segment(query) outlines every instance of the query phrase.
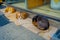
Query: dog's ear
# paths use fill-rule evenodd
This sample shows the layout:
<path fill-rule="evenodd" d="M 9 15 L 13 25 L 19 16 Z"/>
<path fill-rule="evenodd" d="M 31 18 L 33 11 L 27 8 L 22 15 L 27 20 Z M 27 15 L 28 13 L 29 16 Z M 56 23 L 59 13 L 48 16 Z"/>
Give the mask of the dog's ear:
<path fill-rule="evenodd" d="M 32 22 L 35 22 L 33 21 L 37 22 L 38 15 L 37 15 L 32 18 Z"/>
<path fill-rule="evenodd" d="M 26 19 L 29 15 L 29 14 L 25 12 L 21 12 L 21 17 L 22 19 Z"/>
<path fill-rule="evenodd" d="M 37 15 L 33 17 L 32 20 L 32 24 L 37 27 L 37 21 L 38 15 Z"/>

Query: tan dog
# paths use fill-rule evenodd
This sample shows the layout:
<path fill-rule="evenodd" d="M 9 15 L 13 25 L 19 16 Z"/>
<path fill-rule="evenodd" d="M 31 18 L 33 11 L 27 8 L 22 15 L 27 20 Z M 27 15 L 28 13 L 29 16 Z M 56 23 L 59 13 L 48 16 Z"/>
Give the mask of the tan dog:
<path fill-rule="evenodd" d="M 15 8 L 8 6 L 7 8 L 6 6 L 5 13 L 9 12 L 12 13 L 16 12 Z"/>

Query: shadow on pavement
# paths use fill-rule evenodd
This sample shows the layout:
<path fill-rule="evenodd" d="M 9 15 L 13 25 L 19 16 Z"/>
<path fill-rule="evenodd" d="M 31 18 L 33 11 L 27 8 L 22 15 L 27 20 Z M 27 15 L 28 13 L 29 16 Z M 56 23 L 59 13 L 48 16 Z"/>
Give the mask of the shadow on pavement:
<path fill-rule="evenodd" d="M 0 4 L 0 9 L 2 9 L 6 7 L 7 6 L 1 5 Z"/>
<path fill-rule="evenodd" d="M 9 23 L 10 23 L 8 19 L 3 15 L 0 15 L 0 27 L 1 27 Z"/>

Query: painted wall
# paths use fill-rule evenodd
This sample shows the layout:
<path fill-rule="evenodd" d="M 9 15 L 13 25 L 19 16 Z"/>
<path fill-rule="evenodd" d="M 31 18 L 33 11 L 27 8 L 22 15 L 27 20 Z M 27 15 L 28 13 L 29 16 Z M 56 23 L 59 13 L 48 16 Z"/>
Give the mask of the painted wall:
<path fill-rule="evenodd" d="M 27 5 L 29 9 L 34 8 L 38 6 L 44 5 L 42 4 L 44 3 L 43 0 L 27 0 Z"/>

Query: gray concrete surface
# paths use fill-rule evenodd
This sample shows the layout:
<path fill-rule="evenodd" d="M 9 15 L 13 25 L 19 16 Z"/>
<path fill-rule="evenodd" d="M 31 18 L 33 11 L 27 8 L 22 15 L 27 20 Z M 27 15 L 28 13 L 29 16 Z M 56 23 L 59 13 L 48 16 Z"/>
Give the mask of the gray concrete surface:
<path fill-rule="evenodd" d="M 10 23 L 1 27 L 0 28 L 0 40 L 46 40 L 44 39 L 36 34 L 35 34 L 32 32 L 28 30 L 22 26 L 17 26 L 13 23 Z"/>

